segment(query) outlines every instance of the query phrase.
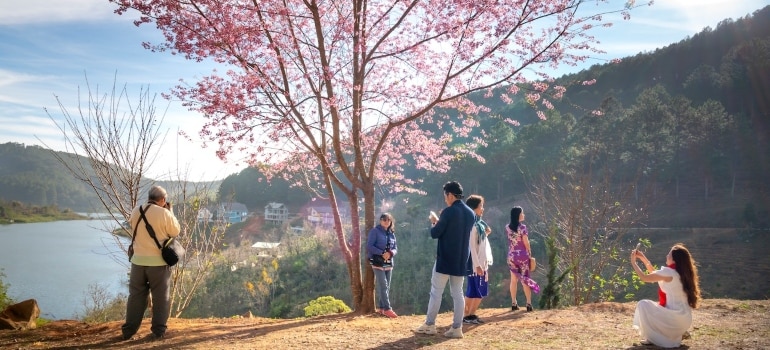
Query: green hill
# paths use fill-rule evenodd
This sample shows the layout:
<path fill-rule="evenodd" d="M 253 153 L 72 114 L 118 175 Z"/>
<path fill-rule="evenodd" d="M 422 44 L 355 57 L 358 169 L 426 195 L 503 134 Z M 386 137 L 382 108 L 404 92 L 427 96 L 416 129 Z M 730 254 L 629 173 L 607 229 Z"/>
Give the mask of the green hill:
<path fill-rule="evenodd" d="M 76 211 L 89 211 L 93 209 L 90 203 L 95 203 L 97 198 L 91 189 L 85 184 L 79 181 L 62 165 L 56 159 L 50 150 L 37 146 L 31 146 L 15 143 L 0 144 L 0 199 L 10 202 L 15 201 L 30 205 L 41 206 L 56 206 L 60 208 L 69 208 Z"/>

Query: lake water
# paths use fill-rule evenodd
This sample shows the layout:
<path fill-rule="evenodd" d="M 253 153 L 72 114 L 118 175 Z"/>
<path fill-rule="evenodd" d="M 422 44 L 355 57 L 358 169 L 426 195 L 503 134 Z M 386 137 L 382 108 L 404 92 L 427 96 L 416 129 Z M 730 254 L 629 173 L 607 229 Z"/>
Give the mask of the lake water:
<path fill-rule="evenodd" d="M 29 299 L 36 299 L 41 311 L 41 317 L 51 319 L 74 319 L 84 314 L 89 286 L 98 286 L 113 296 L 119 293 L 127 294 L 127 277 L 128 265 L 124 253 L 118 253 L 118 247 L 113 237 L 105 228 L 118 226 L 112 222 L 95 219 L 91 220 L 61 221 L 42 223 L 0 225 L 0 267 L 5 275 L 4 280 L 9 287 L 8 293 L 10 298 L 17 302 Z"/>

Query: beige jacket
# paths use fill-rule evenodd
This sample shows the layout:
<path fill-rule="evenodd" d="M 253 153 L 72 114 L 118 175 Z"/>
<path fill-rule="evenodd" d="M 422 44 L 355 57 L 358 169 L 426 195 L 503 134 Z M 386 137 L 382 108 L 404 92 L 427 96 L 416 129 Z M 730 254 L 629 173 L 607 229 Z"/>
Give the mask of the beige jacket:
<path fill-rule="evenodd" d="M 131 261 L 134 264 L 144 266 L 162 266 L 166 264 L 161 255 L 160 250 L 146 229 L 144 220 L 141 219 L 138 205 L 132 212 L 129 221 L 131 225 L 131 234 L 136 230 L 136 237 L 134 243 L 134 255 Z M 148 222 L 153 228 L 159 243 L 162 244 L 170 237 L 177 237 L 181 230 L 180 225 L 173 212 L 157 205 L 145 203 L 141 205 L 145 212 L 145 216 Z"/>

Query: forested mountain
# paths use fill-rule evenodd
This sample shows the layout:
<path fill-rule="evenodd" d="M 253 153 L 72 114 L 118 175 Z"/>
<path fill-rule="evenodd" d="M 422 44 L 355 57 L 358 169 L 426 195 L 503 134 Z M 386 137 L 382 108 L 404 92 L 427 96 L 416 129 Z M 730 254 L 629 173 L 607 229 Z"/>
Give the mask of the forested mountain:
<path fill-rule="evenodd" d="M 92 188 L 87 184 L 75 177 L 57 158 L 68 160 L 79 158 L 81 163 L 88 168 L 89 160 L 71 153 L 53 151 L 39 146 L 14 143 L 0 144 L 0 200 L 7 202 L 12 202 L 16 201 L 31 206 L 54 206 L 60 209 L 69 209 L 79 212 L 103 211 L 102 205 Z M 179 188 L 179 183 L 189 190 L 199 184 L 201 188 L 219 188 L 220 181 L 206 182 L 188 182 L 156 181 L 152 179 L 143 179 L 143 185 L 158 184 L 168 189 Z M 90 175 L 94 180 L 99 178 L 94 175 Z M 142 193 L 140 200 L 145 198 Z"/>
<path fill-rule="evenodd" d="M 28 146 L 16 143 L 0 144 L 0 198 L 6 201 L 18 201 L 26 204 L 44 206 L 55 205 L 62 209 L 69 208 L 78 211 L 86 211 L 91 210 L 91 203 L 96 203 L 96 197 L 90 187 L 75 178 L 54 156 L 50 150 L 37 146 Z"/>
<path fill-rule="evenodd" d="M 722 21 L 715 29 L 707 28 L 694 36 L 660 49 L 625 58 L 619 62 L 597 65 L 576 74 L 565 75 L 552 84 L 568 87 L 562 98 L 552 98 L 547 90 L 539 94 L 555 104 L 552 110 L 522 101 L 507 105 L 499 103 L 479 119 L 490 146 L 480 152 L 488 161 L 481 165 L 473 160 L 459 160 L 449 175 L 440 175 L 428 185 L 435 187 L 448 178 L 460 179 L 468 188 L 495 199 L 528 192 L 541 178 L 568 173 L 609 174 L 617 186 L 626 184 L 651 193 L 651 223 L 657 225 L 696 225 L 715 226 L 770 225 L 766 219 L 770 205 L 770 189 L 765 179 L 770 165 L 770 6 L 744 18 Z M 522 126 L 512 128 L 504 122 L 506 118 L 517 120 Z M 477 95 L 475 100 L 487 104 L 490 99 Z M 544 113 L 547 119 L 539 120 L 536 111 Z"/>
<path fill-rule="evenodd" d="M 567 105 L 578 105 L 593 109 L 599 108 L 611 98 L 624 106 L 633 106 L 644 92 L 654 88 L 662 88 L 672 100 L 669 104 L 687 101 L 693 106 L 705 106 L 718 103 L 730 117 L 730 125 L 718 132 L 727 134 L 712 141 L 724 143 L 716 145 L 709 143 L 699 150 L 689 150 L 686 156 L 701 157 L 696 163 L 708 163 L 707 168 L 689 167 L 685 170 L 700 174 L 726 173 L 731 184 L 731 177 L 744 180 L 764 193 L 768 191 L 765 174 L 770 170 L 770 94 L 770 5 L 747 17 L 735 20 L 727 19 L 719 23 L 716 29 L 707 28 L 694 36 L 650 53 L 640 53 L 617 64 L 607 64 L 561 79 L 565 81 L 577 81 L 596 78 L 597 84 L 590 86 L 576 86 L 566 91 L 563 111 Z M 703 134 L 716 131 L 707 129 L 694 130 L 692 125 L 676 122 L 672 125 L 680 130 Z M 673 113 L 672 118 L 680 117 L 683 113 Z M 718 121 L 708 121 L 706 126 L 717 127 L 710 123 Z M 671 137 L 681 136 L 672 131 Z M 702 111 L 698 117 L 706 118 Z M 711 154 L 698 156 L 698 152 Z"/>
<path fill-rule="evenodd" d="M 228 175 L 220 184 L 217 196 L 220 200 L 231 200 L 237 202 L 242 203 L 252 210 L 261 211 L 268 203 L 275 202 L 279 202 L 287 205 L 291 213 L 295 213 L 312 197 L 311 193 L 300 188 L 290 186 L 288 182 L 280 178 L 274 178 L 269 181 L 257 168 L 244 168 L 240 173 Z"/>

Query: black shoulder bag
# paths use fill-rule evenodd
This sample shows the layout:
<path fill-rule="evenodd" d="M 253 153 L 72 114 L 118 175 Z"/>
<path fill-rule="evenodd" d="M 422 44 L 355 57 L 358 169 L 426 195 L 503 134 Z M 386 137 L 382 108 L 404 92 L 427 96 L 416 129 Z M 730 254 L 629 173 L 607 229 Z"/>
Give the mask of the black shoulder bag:
<path fill-rule="evenodd" d="M 139 209 L 142 221 L 144 220 L 146 228 L 149 234 L 153 239 L 160 250 L 163 258 L 167 265 L 172 266 L 176 265 L 180 259 L 185 254 L 185 250 L 179 242 L 172 237 L 166 240 L 163 245 L 160 244 L 157 238 L 154 230 L 146 218 L 145 212 L 140 205 Z"/>

